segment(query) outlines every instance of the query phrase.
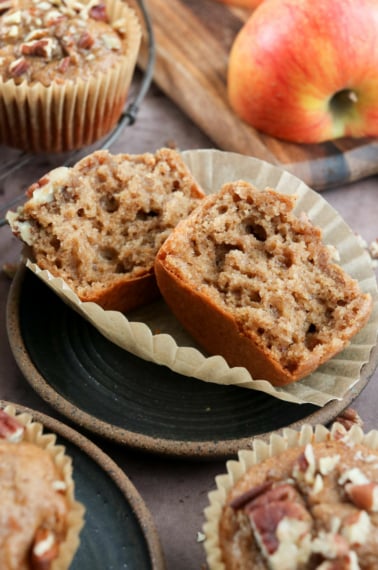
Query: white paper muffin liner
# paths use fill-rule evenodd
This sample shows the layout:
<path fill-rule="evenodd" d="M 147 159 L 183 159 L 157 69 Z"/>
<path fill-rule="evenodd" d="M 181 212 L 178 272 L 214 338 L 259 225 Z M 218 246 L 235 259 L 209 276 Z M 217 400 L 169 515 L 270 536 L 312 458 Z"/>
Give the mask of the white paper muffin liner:
<path fill-rule="evenodd" d="M 205 520 L 203 531 L 205 536 L 204 545 L 209 570 L 225 570 L 220 548 L 218 528 L 222 510 L 230 490 L 245 474 L 251 467 L 260 463 L 266 459 L 282 453 L 288 449 L 303 446 L 309 443 L 322 442 L 335 439 L 342 440 L 351 445 L 359 443 L 364 445 L 373 450 L 378 450 L 378 430 L 373 430 L 365 434 L 359 426 L 355 425 L 348 431 L 339 423 L 335 422 L 329 430 L 322 425 L 312 426 L 306 424 L 299 431 L 288 428 L 282 429 L 282 435 L 273 432 L 268 442 L 258 439 L 254 439 L 252 449 L 239 451 L 237 460 L 229 460 L 226 464 L 227 473 L 218 475 L 215 480 L 217 488 L 208 494 L 209 504 L 204 510 Z"/>
<path fill-rule="evenodd" d="M 55 291 L 61 298 L 90 322 L 107 338 L 122 348 L 143 359 L 163 365 L 180 374 L 209 382 L 226 385 L 235 385 L 264 392 L 279 399 L 295 403 L 308 403 L 321 406 L 332 400 L 341 400 L 345 395 L 359 380 L 362 366 L 368 361 L 372 348 L 376 345 L 378 333 L 378 290 L 369 255 L 362 249 L 356 236 L 339 215 L 322 196 L 309 188 L 306 184 L 290 173 L 268 163 L 251 157 L 215 150 L 195 150 L 182 152 L 182 156 L 193 174 L 206 193 L 216 192 L 226 182 L 242 179 L 252 183 L 259 188 L 271 187 L 285 194 L 294 194 L 298 197 L 295 209 L 297 215 L 304 211 L 314 224 L 322 228 L 325 243 L 337 249 L 342 268 L 359 282 L 362 290 L 371 294 L 374 302 L 373 312 L 368 323 L 352 340 L 348 347 L 301 381 L 280 388 L 272 386 L 266 379 L 254 379 L 244 367 L 230 367 L 222 356 L 208 356 L 202 352 L 190 336 L 180 325 L 163 301 L 140 309 L 127 317 L 117 311 L 104 311 L 98 304 L 81 302 L 75 294 L 62 279 L 54 278 L 47 270 L 43 271 L 28 259 L 27 266 Z"/>
<path fill-rule="evenodd" d="M 45 450 L 50 454 L 62 478 L 66 485 L 66 495 L 68 504 L 67 523 L 68 531 L 65 540 L 60 544 L 59 551 L 59 555 L 54 561 L 51 566 L 51 570 L 68 570 L 71 563 L 80 543 L 79 535 L 84 523 L 85 508 L 80 502 L 75 499 L 72 462 L 71 458 L 65 453 L 65 447 L 61 445 L 56 445 L 56 434 L 45 432 L 42 424 L 34 420 L 29 413 L 17 413 L 13 405 L 6 405 L 3 410 L 11 416 L 16 418 L 19 423 L 24 426 L 23 441 L 32 443 Z"/>

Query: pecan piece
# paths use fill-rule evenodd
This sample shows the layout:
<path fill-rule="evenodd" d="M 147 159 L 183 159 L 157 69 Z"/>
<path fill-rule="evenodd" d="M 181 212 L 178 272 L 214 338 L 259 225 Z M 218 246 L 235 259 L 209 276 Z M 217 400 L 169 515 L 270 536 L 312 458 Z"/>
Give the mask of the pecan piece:
<path fill-rule="evenodd" d="M 44 38 L 45 38 L 48 33 L 48 30 L 44 28 L 37 28 L 39 29 L 34 29 L 29 32 L 25 37 L 25 43 L 26 43 L 33 40 L 38 40 Z"/>
<path fill-rule="evenodd" d="M 313 447 L 310 443 L 305 446 L 304 452 L 301 454 L 299 456 L 294 464 L 293 469 L 292 476 L 299 481 L 302 481 L 309 484 L 313 484 L 315 480 L 316 468 L 316 460 L 314 454 Z"/>
<path fill-rule="evenodd" d="M 284 483 L 268 489 L 266 493 L 261 493 L 253 500 L 247 504 L 244 510 L 249 517 L 258 543 L 266 556 L 270 556 L 276 552 L 280 545 L 279 537 L 277 533 L 278 526 L 284 519 L 288 521 L 300 521 L 305 523 L 306 529 L 310 527 L 311 518 L 309 514 L 302 504 L 298 501 L 299 495 L 292 485 Z"/>
<path fill-rule="evenodd" d="M 273 554 L 278 550 L 280 543 L 277 533 L 278 526 L 284 519 L 307 522 L 309 515 L 302 505 L 298 503 L 292 503 L 288 501 L 278 501 L 265 504 L 252 510 L 248 513 L 259 543 L 264 551 L 268 556 Z"/>
<path fill-rule="evenodd" d="M 313 540 L 312 545 L 312 552 L 321 556 L 326 559 L 342 559 L 349 555 L 349 546 L 348 542 L 346 538 L 340 534 L 336 533 L 327 533 L 320 531 L 317 537 Z"/>
<path fill-rule="evenodd" d="M 85 49 L 89 49 L 93 46 L 94 42 L 94 38 L 93 37 L 89 32 L 85 31 L 79 38 L 77 44 L 79 48 Z"/>
<path fill-rule="evenodd" d="M 14 77 L 18 77 L 24 74 L 29 68 L 29 64 L 24 57 L 21 57 L 9 64 L 8 70 L 11 76 Z"/>
<path fill-rule="evenodd" d="M 5 12 L 11 8 L 12 8 L 12 4 L 13 4 L 11 0 L 0 0 L 0 15 L 1 15 Z"/>
<path fill-rule="evenodd" d="M 357 556 L 354 552 L 350 552 L 349 554 L 343 557 L 332 560 L 326 561 L 317 566 L 316 570 L 355 570 L 359 568 L 358 563 Z"/>
<path fill-rule="evenodd" d="M 371 529 L 371 522 L 369 514 L 365 511 L 361 510 L 351 514 L 343 520 L 343 525 L 341 530 L 341 534 L 346 538 L 349 544 L 354 545 L 360 545 L 364 544 L 368 539 Z"/>
<path fill-rule="evenodd" d="M 47 26 L 52 26 L 65 19 L 65 15 L 60 12 L 57 10 L 52 9 L 45 15 L 44 20 L 44 24 Z"/>
<path fill-rule="evenodd" d="M 108 22 L 108 19 L 106 11 L 106 7 L 104 3 L 99 3 L 99 4 L 92 6 L 89 11 L 89 17 L 90 17 L 95 20 L 101 21 Z"/>
<path fill-rule="evenodd" d="M 266 482 L 259 485 L 253 487 L 241 495 L 237 497 L 230 502 L 230 506 L 234 509 L 238 509 L 244 507 L 248 503 L 252 501 L 262 494 L 269 490 L 272 486 L 272 482 Z"/>
<path fill-rule="evenodd" d="M 252 501 L 247 505 L 246 510 L 249 509 L 259 508 L 271 503 L 286 502 L 294 502 L 297 497 L 297 493 L 292 485 L 285 483 L 283 483 L 272 488 L 263 493 L 261 493 Z"/>
<path fill-rule="evenodd" d="M 21 44 L 21 52 L 23 55 L 27 55 L 48 58 L 46 59 L 51 59 L 54 45 L 52 38 L 42 38 Z"/>
<path fill-rule="evenodd" d="M 60 73 L 65 73 L 67 70 L 70 64 L 70 57 L 64 57 L 60 62 L 57 68 L 57 71 Z"/>
<path fill-rule="evenodd" d="M 29 186 L 29 187 L 26 192 L 27 197 L 31 198 L 34 192 L 34 191 L 49 183 L 50 181 L 49 177 L 46 175 L 42 177 L 38 180 L 38 181 Z"/>
<path fill-rule="evenodd" d="M 24 427 L 19 423 L 17 419 L 7 413 L 3 410 L 0 410 L 0 438 L 12 442 L 17 442 L 21 440 L 23 436 L 24 432 Z"/>
<path fill-rule="evenodd" d="M 350 430 L 353 425 L 357 425 L 361 427 L 363 426 L 363 422 L 357 412 L 352 408 L 346 408 L 340 415 L 336 417 L 334 421 L 341 424 L 346 430 Z"/>
<path fill-rule="evenodd" d="M 59 546 L 52 531 L 41 527 L 36 532 L 31 553 L 31 566 L 32 570 L 49 570 L 53 561 L 57 557 Z"/>
<path fill-rule="evenodd" d="M 345 489 L 347 494 L 353 503 L 360 509 L 373 512 L 378 512 L 378 484 L 373 482 L 369 482 L 362 484 L 349 484 L 345 485 Z"/>

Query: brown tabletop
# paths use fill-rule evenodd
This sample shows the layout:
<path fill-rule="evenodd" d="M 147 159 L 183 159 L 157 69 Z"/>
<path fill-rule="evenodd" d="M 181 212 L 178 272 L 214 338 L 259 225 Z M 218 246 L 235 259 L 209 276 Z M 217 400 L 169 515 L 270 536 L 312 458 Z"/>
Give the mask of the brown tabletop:
<path fill-rule="evenodd" d="M 93 436 L 92 440 L 120 465 L 142 496 L 154 519 L 163 549 L 167 569 L 197 570 L 206 567 L 203 546 L 197 537 L 203 523 L 203 510 L 207 503 L 207 493 L 214 488 L 214 477 L 225 470 L 225 461 L 196 461 L 173 459 L 136 452 Z M 191 122 L 154 86 L 150 91 L 140 110 L 136 123 L 131 127 L 127 127 L 112 148 L 112 152 L 124 152 L 135 153 L 153 151 L 162 146 L 174 145 L 181 149 L 213 148 L 213 143 Z M 328 190 L 322 194 L 338 210 L 353 230 L 369 243 L 378 238 L 378 179 L 373 177 L 349 185 Z M 11 281 L 5 273 L 0 272 L 0 399 L 24 405 L 65 422 L 63 418 L 34 392 L 19 370 L 9 346 L 6 329 L 6 303 Z M 43 173 L 52 164 L 44 157 L 40 157 L 32 164 L 3 180 L 0 192 L 0 207 Z M 366 430 L 378 427 L 376 412 L 378 405 L 378 371 L 376 371 L 365 388 L 352 404 L 362 419 Z M 6 226 L 0 229 L 0 265 L 17 263 L 22 248 Z M 15 154 L 7 148 L 1 148 L 2 161 Z"/>

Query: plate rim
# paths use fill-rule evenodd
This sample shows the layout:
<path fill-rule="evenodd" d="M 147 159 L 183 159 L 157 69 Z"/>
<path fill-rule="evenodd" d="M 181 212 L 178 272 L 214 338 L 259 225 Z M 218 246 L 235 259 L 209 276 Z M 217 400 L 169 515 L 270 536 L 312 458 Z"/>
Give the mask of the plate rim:
<path fill-rule="evenodd" d="M 10 405 L 15 409 L 17 413 L 26 413 L 31 415 L 33 420 L 41 423 L 46 430 L 59 436 L 67 440 L 81 451 L 91 458 L 106 474 L 118 488 L 129 505 L 139 524 L 142 533 L 145 539 L 152 567 L 153 570 L 165 570 L 165 562 L 162 548 L 156 526 L 153 517 L 140 493 L 124 471 L 116 462 L 93 442 L 81 433 L 57 419 L 45 413 L 19 403 L 6 400 L 0 399 L 0 409 Z"/>
<path fill-rule="evenodd" d="M 11 350 L 18 366 L 27 381 L 43 400 L 69 420 L 92 433 L 119 444 L 141 451 L 159 455 L 192 459 L 225 459 L 236 455 L 240 449 L 251 447 L 255 439 L 267 441 L 273 433 L 281 433 L 283 429 L 291 428 L 297 430 L 305 424 L 315 425 L 319 424 L 326 425 L 332 421 L 347 408 L 366 386 L 378 363 L 378 343 L 371 351 L 369 361 L 362 366 L 360 378 L 345 397 L 341 400 L 334 400 L 319 408 L 304 418 L 289 424 L 279 429 L 242 438 L 212 441 L 192 441 L 186 440 L 157 438 L 128 430 L 99 419 L 75 405 L 58 393 L 38 371 L 27 351 L 21 332 L 19 317 L 19 304 L 22 287 L 27 269 L 25 263 L 21 262 L 11 284 L 6 307 L 6 327 Z"/>

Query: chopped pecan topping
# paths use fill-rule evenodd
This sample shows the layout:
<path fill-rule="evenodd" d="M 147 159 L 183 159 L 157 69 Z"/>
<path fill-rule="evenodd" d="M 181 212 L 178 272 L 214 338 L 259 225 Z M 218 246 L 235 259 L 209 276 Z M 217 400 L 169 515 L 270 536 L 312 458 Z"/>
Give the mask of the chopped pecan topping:
<path fill-rule="evenodd" d="M 33 40 L 26 43 L 21 44 L 21 53 L 24 55 L 43 57 L 47 59 L 51 59 L 54 45 L 53 39 L 49 38 L 43 38 L 41 39 Z"/>
<path fill-rule="evenodd" d="M 102 38 L 103 42 L 106 47 L 107 48 L 113 50 L 119 50 L 121 47 L 121 42 L 119 38 L 117 36 L 109 34 L 103 34 Z"/>
<path fill-rule="evenodd" d="M 289 484 L 284 483 L 268 489 L 264 492 L 260 493 L 256 498 L 246 505 L 246 510 L 257 508 L 272 503 L 284 502 L 288 502 L 295 501 L 297 494 L 293 486 Z"/>
<path fill-rule="evenodd" d="M 15 25 L 11 25 L 5 33 L 4 35 L 9 38 L 17 38 L 19 34 L 19 26 Z"/>
<path fill-rule="evenodd" d="M 305 448 L 303 453 L 298 457 L 294 465 L 292 474 L 295 479 L 302 480 L 310 484 L 314 483 L 315 476 L 316 472 L 316 463 L 313 448 L 311 444 L 307 444 Z"/>
<path fill-rule="evenodd" d="M 59 546 L 52 531 L 41 527 L 37 531 L 35 536 L 31 554 L 31 566 L 32 570 L 49 570 L 53 561 L 57 557 Z"/>
<path fill-rule="evenodd" d="M 120 18 L 112 23 L 112 25 L 113 29 L 117 31 L 120 34 L 124 36 L 126 32 L 127 27 L 126 26 L 126 22 L 125 18 Z"/>
<path fill-rule="evenodd" d="M 340 459 L 340 455 L 336 454 L 337 455 L 330 456 L 326 456 L 319 458 L 319 470 L 322 475 L 327 475 L 333 471 L 338 463 Z"/>
<path fill-rule="evenodd" d="M 5 15 L 2 19 L 3 23 L 8 25 L 13 24 L 20 24 L 21 22 L 21 10 L 17 10 Z M 1 3 L 0 5 L 2 8 L 3 4 L 4 3 Z"/>
<path fill-rule="evenodd" d="M 40 1 L 42 2 L 38 2 L 37 6 L 39 10 L 46 11 L 51 9 L 51 3 L 47 1 Z"/>
<path fill-rule="evenodd" d="M 106 7 L 104 3 L 100 3 L 91 7 L 89 11 L 89 15 L 92 19 L 100 21 L 108 22 L 108 19 L 106 11 Z"/>
<path fill-rule="evenodd" d="M 58 492 L 64 492 L 67 490 L 67 486 L 64 480 L 57 480 L 53 482 L 53 489 Z"/>
<path fill-rule="evenodd" d="M 298 493 L 291 484 L 283 483 L 274 487 L 270 487 L 265 491 L 260 487 L 254 498 L 245 505 L 244 510 L 249 517 L 258 543 L 261 547 L 266 556 L 270 556 L 276 552 L 280 545 L 280 541 L 277 531 L 280 524 L 283 520 L 294 521 L 303 521 L 307 523 L 310 519 L 308 512 L 298 500 Z"/>
<path fill-rule="evenodd" d="M 21 440 L 23 436 L 24 432 L 24 428 L 17 419 L 7 413 L 3 410 L 0 410 L 0 438 L 5 439 L 11 442 L 17 442 Z"/>
<path fill-rule="evenodd" d="M 8 68 L 9 72 L 12 77 L 18 77 L 24 74 L 29 68 L 29 64 L 24 57 L 20 57 L 11 63 L 10 64 Z"/>
<path fill-rule="evenodd" d="M 356 485 L 360 485 L 365 484 L 370 482 L 364 473 L 358 468 L 354 467 L 346 470 L 342 474 L 338 480 L 339 485 L 343 485 L 348 482 Z"/>
<path fill-rule="evenodd" d="M 311 548 L 313 553 L 319 554 L 323 557 L 327 559 L 336 559 L 346 557 L 349 553 L 349 545 L 347 539 L 339 533 L 327 533 L 321 531 L 317 537 L 313 539 Z"/>
<path fill-rule="evenodd" d="M 25 37 L 25 43 L 29 42 L 29 41 L 42 39 L 48 35 L 48 30 L 45 28 L 40 28 L 30 31 Z"/>
<path fill-rule="evenodd" d="M 326 561 L 317 566 L 316 570 L 358 570 L 359 568 L 357 556 L 354 552 L 350 552 L 349 554 L 343 557 L 332 560 Z"/>
<path fill-rule="evenodd" d="M 346 430 L 350 430 L 354 425 L 363 426 L 363 422 L 357 412 L 352 408 L 346 408 L 334 421 L 341 424 Z"/>
<path fill-rule="evenodd" d="M 269 555 L 273 554 L 279 548 L 280 542 L 277 534 L 277 530 L 280 523 L 285 519 L 300 521 L 304 521 L 308 520 L 308 514 L 304 507 L 298 503 L 292 503 L 289 501 L 276 501 L 251 509 L 248 514 L 253 527 L 265 552 Z"/>
<path fill-rule="evenodd" d="M 92 35 L 86 31 L 84 31 L 81 35 L 79 39 L 77 44 L 79 48 L 88 49 L 92 47 L 94 43 L 94 39 Z"/>
<path fill-rule="evenodd" d="M 351 500 L 358 508 L 363 509 L 367 511 L 376 512 L 378 511 L 378 484 L 373 482 L 361 484 L 348 484 L 344 487 L 347 494 Z"/>
<path fill-rule="evenodd" d="M 0 0 L 0 15 L 2 14 L 11 8 L 12 8 L 12 0 Z"/>
<path fill-rule="evenodd" d="M 46 26 L 52 26 L 63 20 L 65 17 L 65 15 L 57 10 L 50 10 L 44 17 L 44 22 Z"/>
<path fill-rule="evenodd" d="M 57 68 L 57 71 L 60 73 L 65 73 L 68 68 L 70 64 L 71 58 L 67 56 L 68 57 L 63 58 L 59 64 Z"/>
<path fill-rule="evenodd" d="M 50 181 L 49 177 L 46 175 L 42 177 L 41 177 L 38 181 L 29 186 L 26 193 L 29 198 L 33 195 L 34 191 L 49 183 Z"/>
<path fill-rule="evenodd" d="M 241 495 L 235 498 L 230 504 L 231 508 L 238 509 L 243 507 L 249 502 L 254 500 L 255 498 L 269 490 L 272 486 L 272 482 L 267 482 L 260 485 L 258 485 L 250 489 Z"/>
<path fill-rule="evenodd" d="M 346 538 L 349 544 L 354 545 L 360 545 L 365 544 L 368 538 L 369 534 L 371 530 L 371 523 L 370 518 L 367 512 L 362 510 L 353 513 L 347 517 L 343 521 L 343 525 L 341 531 L 342 535 Z"/>

